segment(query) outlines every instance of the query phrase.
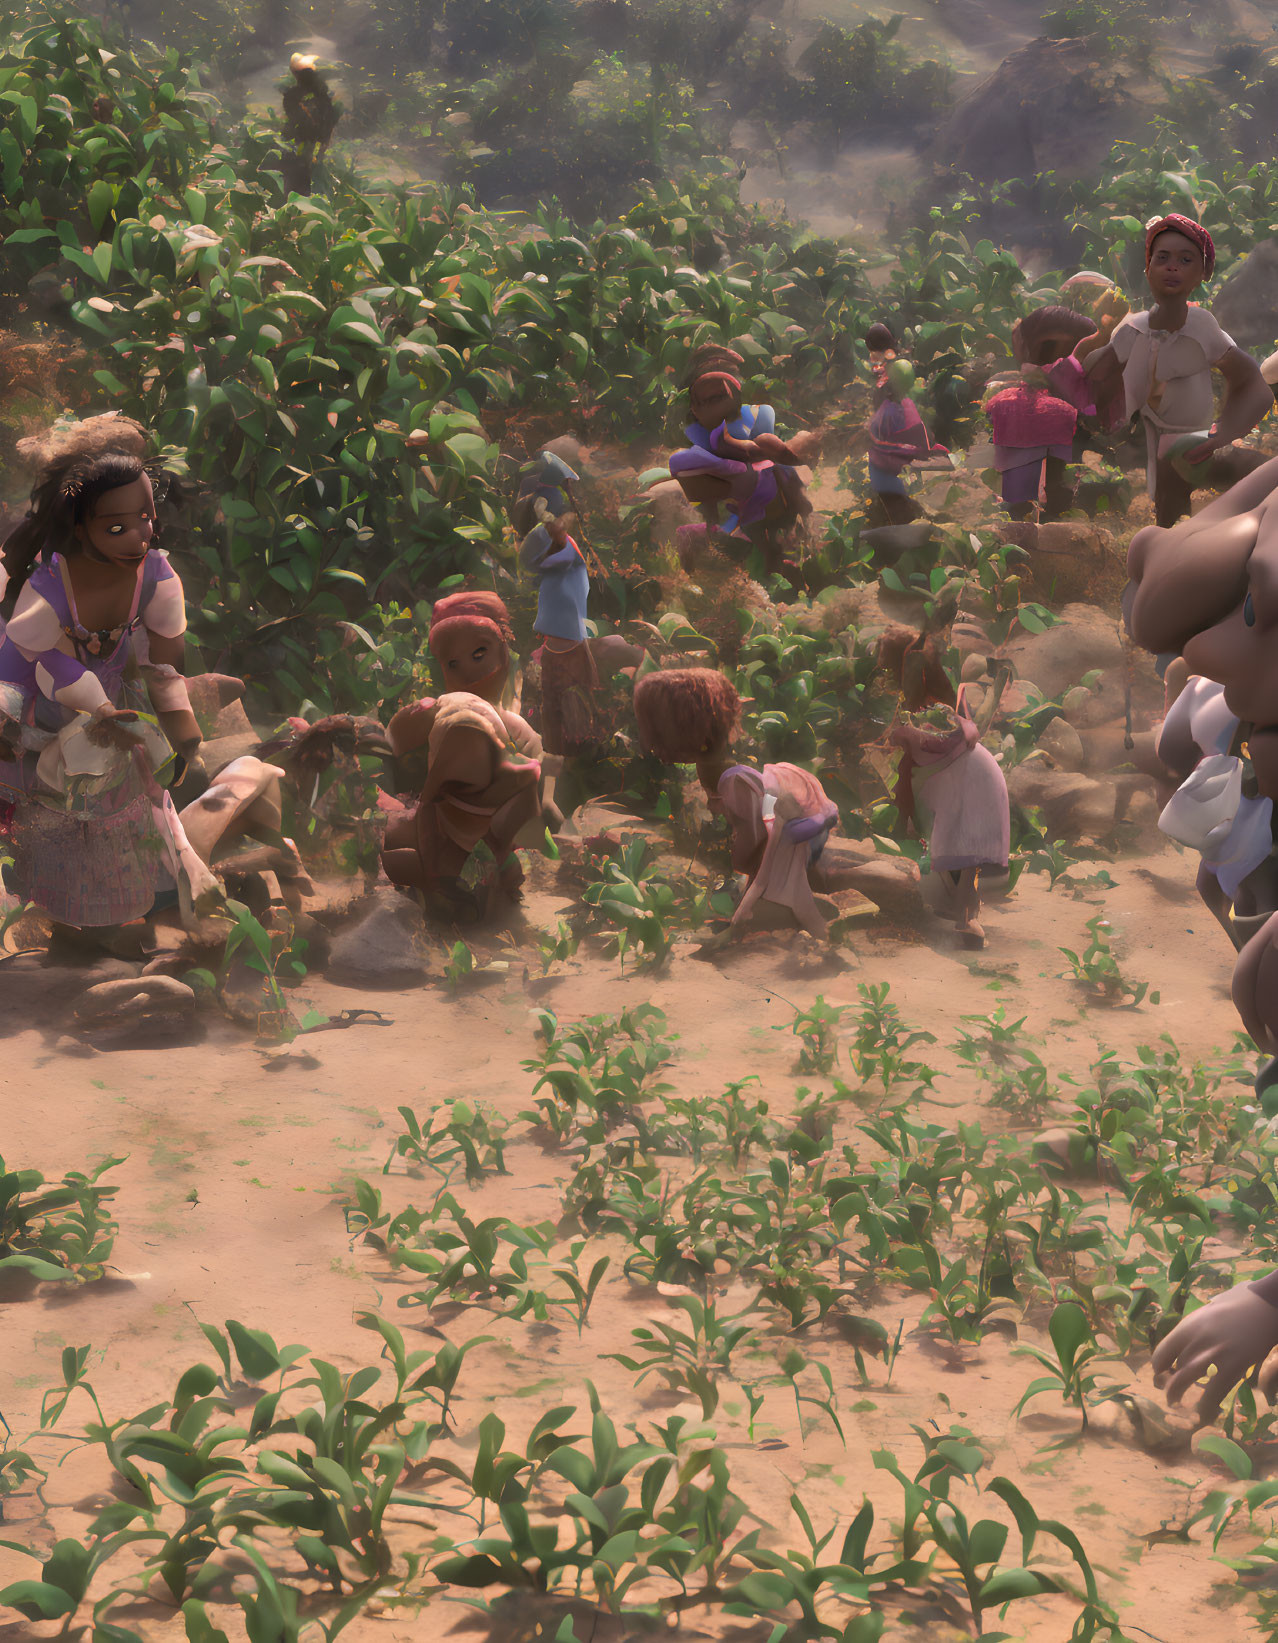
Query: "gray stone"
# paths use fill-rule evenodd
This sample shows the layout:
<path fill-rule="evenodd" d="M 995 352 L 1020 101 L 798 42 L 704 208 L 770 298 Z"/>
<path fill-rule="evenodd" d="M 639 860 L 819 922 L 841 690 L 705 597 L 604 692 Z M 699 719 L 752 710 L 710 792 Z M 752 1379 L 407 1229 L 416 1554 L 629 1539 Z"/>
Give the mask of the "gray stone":
<path fill-rule="evenodd" d="M 155 1020 L 159 1017 L 174 1019 L 192 1014 L 196 1007 L 196 996 L 192 988 L 174 976 L 154 973 L 101 982 L 87 989 L 76 1004 L 76 1017 L 83 1026 L 111 1025 L 120 1026 Z"/>
<path fill-rule="evenodd" d="M 937 162 L 980 179 L 1028 178 L 1049 170 L 1077 176 L 1097 167 L 1115 140 L 1136 135 L 1144 121 L 1144 111 L 1123 88 L 1120 74 L 1102 69 L 1090 40 L 1038 38 L 1010 54 L 989 77 L 979 82 L 939 129 L 932 151 Z"/>
<path fill-rule="evenodd" d="M 1048 700 L 1058 700 L 1087 673 L 1094 670 L 1121 674 L 1123 667 L 1123 649 L 1115 617 L 1095 607 L 1081 604 L 1069 604 L 1062 610 L 1057 621 L 1040 634 L 1020 633 L 1003 647 L 1002 654 L 1014 664 L 1018 678 L 1032 678 Z"/>
<path fill-rule="evenodd" d="M 1242 348 L 1271 350 L 1278 332 L 1278 315 L 1275 310 L 1274 296 L 1278 289 L 1278 238 L 1271 237 L 1259 242 L 1232 270 L 1211 299 L 1212 313 L 1223 327 Z"/>
<path fill-rule="evenodd" d="M 189 677 L 187 683 L 192 708 L 205 740 L 222 737 L 254 735 L 254 728 L 241 701 L 246 688 L 243 680 L 233 676 L 217 674 L 203 674 Z"/>
<path fill-rule="evenodd" d="M 918 923 L 925 912 L 919 869 L 913 860 L 880 854 L 852 841 L 831 841 L 810 876 L 813 889 L 835 897 L 842 891 L 855 891 L 876 906 L 882 916 L 900 923 Z"/>
<path fill-rule="evenodd" d="M 328 979 L 342 985 L 394 988 L 414 987 L 425 983 L 432 954 L 424 916 L 417 904 L 390 887 L 376 888 L 357 915 L 356 922 L 333 937 L 325 973 Z"/>
<path fill-rule="evenodd" d="M 540 449 L 547 450 L 557 456 L 579 475 L 584 475 L 586 467 L 589 463 L 591 454 L 588 448 L 584 447 L 576 437 L 570 434 L 564 434 L 547 441 Z"/>

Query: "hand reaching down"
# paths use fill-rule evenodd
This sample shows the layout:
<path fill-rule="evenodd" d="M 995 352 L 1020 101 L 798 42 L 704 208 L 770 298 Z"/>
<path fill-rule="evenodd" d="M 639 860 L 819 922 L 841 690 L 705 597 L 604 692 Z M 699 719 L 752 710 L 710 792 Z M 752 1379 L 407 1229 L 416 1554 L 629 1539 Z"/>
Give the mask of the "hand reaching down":
<path fill-rule="evenodd" d="M 1213 1421 L 1227 1393 L 1252 1370 L 1263 1363 L 1278 1345 L 1278 1305 L 1265 1298 L 1259 1286 L 1271 1282 L 1267 1278 L 1259 1283 L 1244 1283 L 1219 1296 L 1185 1318 L 1160 1343 L 1152 1357 L 1156 1385 L 1163 1389 L 1170 1405 L 1178 1405 L 1187 1390 L 1214 1370 L 1199 1399 L 1197 1413 L 1201 1425 Z M 1263 1371 L 1258 1383 L 1262 1392 L 1271 1399 L 1278 1384 L 1278 1359 Z"/>

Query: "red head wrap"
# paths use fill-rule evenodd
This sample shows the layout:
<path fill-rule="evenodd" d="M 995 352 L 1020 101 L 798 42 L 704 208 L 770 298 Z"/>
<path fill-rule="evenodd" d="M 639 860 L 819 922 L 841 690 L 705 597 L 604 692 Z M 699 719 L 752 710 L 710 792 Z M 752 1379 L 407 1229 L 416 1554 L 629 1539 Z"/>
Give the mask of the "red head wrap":
<path fill-rule="evenodd" d="M 433 650 L 436 631 L 443 623 L 463 620 L 470 623 L 477 623 L 494 628 L 506 645 L 512 645 L 514 640 L 508 611 L 500 596 L 493 592 L 478 590 L 448 595 L 436 601 L 432 609 L 428 640 Z"/>
<path fill-rule="evenodd" d="M 741 392 L 741 383 L 737 378 L 725 372 L 711 371 L 697 377 L 691 384 L 691 395 L 694 400 L 702 393 L 716 390 L 728 392 L 739 398 Z"/>
<path fill-rule="evenodd" d="M 1178 232 L 1193 242 L 1199 249 L 1204 259 L 1204 278 L 1211 278 L 1215 264 L 1215 249 L 1213 240 L 1207 230 L 1198 223 L 1181 214 L 1172 213 L 1154 219 L 1147 225 L 1145 233 L 1145 265 L 1148 270 L 1157 236 L 1165 232 Z"/>

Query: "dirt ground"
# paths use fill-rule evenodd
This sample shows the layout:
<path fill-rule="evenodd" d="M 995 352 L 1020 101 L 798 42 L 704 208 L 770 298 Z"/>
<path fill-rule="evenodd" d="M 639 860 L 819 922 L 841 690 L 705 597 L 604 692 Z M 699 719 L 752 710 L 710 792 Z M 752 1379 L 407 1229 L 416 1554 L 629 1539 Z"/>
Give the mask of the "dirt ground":
<path fill-rule="evenodd" d="M 549 1004 L 563 1020 L 651 999 L 681 1037 L 670 1081 L 686 1096 L 754 1075 L 776 1112 L 792 1107 L 797 1086 L 821 1081 L 794 1071 L 793 1005 L 854 1000 L 856 982 L 888 982 L 906 1020 L 938 1034 L 927 1058 L 947 1073 L 917 1115 L 947 1124 L 978 1117 L 993 1132 L 1008 1127 L 1001 1114 L 982 1110 L 976 1077 L 949 1053 L 963 1016 L 1005 1005 L 1010 1019 L 1022 1016 L 1051 1072 L 1083 1078 L 1102 1046 L 1127 1054 L 1169 1032 L 1188 1058 L 1227 1048 L 1235 1035 L 1226 943 L 1193 896 L 1191 859 L 1173 849 L 1108 865 L 1115 883 L 1102 902 L 1125 970 L 1161 995 L 1137 1009 L 1086 1008 L 1057 947 L 1078 947 L 1096 906 L 1027 872 L 1009 899 L 987 906 L 987 950 L 965 954 L 939 920 L 913 940 L 864 932 L 824 971 L 762 937 L 713 965 L 680 948 L 663 974 L 623 973 L 616 960 L 582 951 L 561 976 L 531 980 L 518 959 L 491 984 L 450 995 L 443 985 L 374 996 L 308 979 L 298 1001 L 326 1013 L 368 1002 L 392 1015 L 392 1023 L 303 1039 L 307 1053 L 275 1061 L 220 1022 L 200 1044 L 73 1055 L 55 1046 L 63 1023 L 25 1011 L 2 1019 L 5 1157 L 53 1176 L 117 1154 L 119 1236 L 109 1277 L 85 1288 L 42 1285 L 3 1304 L 4 1414 L 16 1434 L 34 1425 L 42 1389 L 58 1382 L 62 1347 L 93 1344 L 93 1382 L 109 1419 L 167 1396 L 184 1368 L 210 1354 L 197 1324 L 233 1318 L 310 1348 L 345 1373 L 376 1359 L 376 1338 L 355 1323 L 360 1311 L 381 1306 L 416 1346 L 489 1335 L 465 1360 L 456 1435 L 442 1451 L 473 1454 L 479 1420 L 496 1409 L 517 1439 L 553 1404 L 580 1400 L 589 1378 L 618 1425 L 698 1412 L 602 1356 L 630 1348 L 630 1330 L 654 1319 L 681 1321 L 666 1299 L 624 1280 L 615 1259 L 580 1341 L 572 1327 L 510 1321 L 476 1307 L 433 1319 L 395 1303 L 415 1282 L 348 1237 L 338 1199 L 342 1180 L 361 1174 L 386 1189 L 389 1206 L 412 1201 L 423 1182 L 379 1174 L 399 1128 L 398 1107 L 476 1096 L 512 1120 L 528 1099 L 535 1009 Z M 803 1351 L 831 1367 L 848 1446 L 821 1420 L 801 1435 L 788 1394 L 770 1393 L 751 1442 L 732 1385 L 714 1421 L 730 1459 L 733 1485 L 778 1547 L 803 1544 L 787 1498 L 798 1488 L 817 1524 L 848 1524 L 866 1492 L 890 1518 L 900 1497 L 870 1456 L 886 1444 L 911 1472 L 920 1456 L 912 1425 L 963 1423 L 995 1452 L 993 1471 L 1016 1480 L 1039 1510 L 1077 1528 L 1130 1634 L 1160 1640 L 1258 1638 L 1233 1579 L 1198 1532 L 1189 1544 L 1145 1542 L 1226 1477 L 1211 1457 L 1182 1453 L 1170 1461 L 1141 1451 L 1123 1420 L 1053 1457 L 1044 1445 L 1076 1428 L 1077 1416 L 1041 1397 L 1018 1422 L 1010 1411 L 1034 1372 L 1001 1335 L 947 1351 L 910 1332 L 924 1304 L 918 1295 L 883 1289 L 873 1311 L 892 1333 L 904 1318 L 905 1340 L 890 1385 L 878 1359 L 861 1385 L 848 1347 L 823 1324 L 804 1333 Z M 82 1528 L 110 1495 L 102 1451 L 78 1450 L 51 1474 L 46 1518 L 26 1493 L 10 1504 L 3 1538 L 39 1548 Z M 569 1162 L 544 1151 L 517 1124 L 506 1156 L 511 1175 L 456 1194 L 464 1203 L 526 1223 L 555 1218 Z M 424 1617 L 362 1615 L 343 1635 L 355 1642 L 474 1634 L 509 1641 L 555 1633 L 529 1599 L 485 1617 L 437 1597 Z M 1069 1623 L 1064 1599 L 1018 1602 L 1005 1621 L 1010 1635 L 1057 1643 Z M 148 1638 L 175 1637 L 182 1622 L 156 1600 L 113 1612 Z M 551 926 L 565 899 L 545 872 L 529 897 L 529 917 Z M 886 1636 L 960 1637 L 936 1613 L 892 1622 Z M 766 1636 L 766 1626 L 723 1618 L 710 1631 L 694 1609 L 681 1634 Z M 57 1635 L 57 1625 L 0 1623 L 4 1643 Z M 0 1548 L 0 1582 L 30 1573 L 30 1561 Z M 867 1113 L 847 1105 L 834 1135 L 835 1154 Z M 217 1621 L 238 1637 L 239 1609 L 218 1606 Z M 786 1349 L 780 1336 L 766 1339 L 763 1365 Z M 46 1463 L 68 1446 L 38 1439 Z M 1147 1369 L 1133 1386 L 1156 1400 Z"/>

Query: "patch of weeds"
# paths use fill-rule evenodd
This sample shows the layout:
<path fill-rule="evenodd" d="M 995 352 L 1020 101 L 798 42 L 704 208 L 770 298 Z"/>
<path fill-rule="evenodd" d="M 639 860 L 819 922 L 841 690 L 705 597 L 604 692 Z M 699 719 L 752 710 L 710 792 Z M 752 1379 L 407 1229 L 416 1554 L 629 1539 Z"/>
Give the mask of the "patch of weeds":
<path fill-rule="evenodd" d="M 961 1018 L 968 1028 L 952 1048 L 958 1058 L 978 1071 L 988 1087 L 986 1098 L 990 1104 L 1019 1118 L 1034 1122 L 1051 1109 L 1060 1093 L 1041 1058 L 1029 1048 L 1023 1033 L 1024 1017 L 1012 1022 L 1006 1020 L 1006 1006 L 1000 1005 L 991 1014 L 984 1016 L 970 1015 Z"/>
<path fill-rule="evenodd" d="M 848 1050 L 853 1069 L 863 1088 L 871 1081 L 879 1085 L 886 1100 L 906 1087 L 905 1098 L 916 1097 L 925 1089 L 931 1089 L 937 1076 L 935 1069 L 910 1057 L 909 1052 L 918 1045 L 936 1043 L 935 1035 L 925 1030 L 910 1028 L 903 1022 L 897 1004 L 889 999 L 890 983 L 859 984 L 857 990 L 863 1006 Z"/>
<path fill-rule="evenodd" d="M 607 936 L 624 969 L 627 952 L 638 952 L 640 965 L 659 967 L 668 960 L 679 931 L 703 924 L 711 913 L 711 893 L 686 875 L 669 877 L 659 872 L 652 859 L 652 848 L 643 838 L 631 837 L 624 840 L 618 857 L 605 863 L 602 880 L 587 884 L 582 891 L 582 903 L 596 910 L 600 918 L 612 927 Z"/>
<path fill-rule="evenodd" d="M 669 1388 L 688 1392 L 699 1399 L 703 1417 L 708 1418 L 717 1410 L 720 1396 L 719 1378 L 729 1372 L 732 1352 L 740 1345 L 751 1341 L 756 1335 L 756 1325 L 741 1321 L 754 1316 L 754 1308 L 720 1318 L 714 1300 L 702 1301 L 692 1296 L 677 1296 L 673 1305 L 688 1316 L 687 1329 L 660 1322 L 631 1330 L 636 1356 L 619 1353 L 605 1354 L 632 1372 L 638 1385 L 651 1374 L 659 1374 Z"/>
<path fill-rule="evenodd" d="M 562 1028 L 553 1010 L 538 1011 L 538 1033 L 544 1045 L 541 1054 L 523 1060 L 523 1068 L 538 1075 L 533 1088 L 534 1106 L 519 1115 L 552 1141 L 562 1142 L 574 1133 L 591 1142 L 602 1141 L 609 1130 L 626 1121 L 642 1123 L 641 1103 L 666 1094 L 669 1087 L 657 1077 L 673 1057 L 675 1037 L 666 1033 L 666 1015 L 655 1006 L 646 1003 L 629 1007 L 616 1016 L 601 1015 L 584 1018 Z"/>
<path fill-rule="evenodd" d="M 799 1039 L 798 1071 L 828 1075 L 833 1074 L 838 1054 L 838 1032 L 844 1016 L 852 1009 L 852 1005 L 827 1003 L 823 995 L 818 995 L 814 1003 L 807 1010 L 795 1008 L 792 1020 L 774 1027 L 773 1031 L 789 1031 Z"/>

